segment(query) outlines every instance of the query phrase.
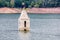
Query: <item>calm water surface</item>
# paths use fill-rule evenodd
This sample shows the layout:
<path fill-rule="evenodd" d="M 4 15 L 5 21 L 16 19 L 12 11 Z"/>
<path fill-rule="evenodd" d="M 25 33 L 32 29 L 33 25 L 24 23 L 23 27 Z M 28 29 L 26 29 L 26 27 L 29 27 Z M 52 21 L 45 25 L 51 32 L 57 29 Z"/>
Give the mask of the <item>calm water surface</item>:
<path fill-rule="evenodd" d="M 21 14 L 0 14 L 0 40 L 60 40 L 60 14 L 29 14 L 30 19 L 31 23 L 30 21 L 31 25 L 30 29 L 32 29 L 28 32 L 22 32 L 20 31 L 19 33 L 18 28 L 18 19 L 20 15 Z"/>

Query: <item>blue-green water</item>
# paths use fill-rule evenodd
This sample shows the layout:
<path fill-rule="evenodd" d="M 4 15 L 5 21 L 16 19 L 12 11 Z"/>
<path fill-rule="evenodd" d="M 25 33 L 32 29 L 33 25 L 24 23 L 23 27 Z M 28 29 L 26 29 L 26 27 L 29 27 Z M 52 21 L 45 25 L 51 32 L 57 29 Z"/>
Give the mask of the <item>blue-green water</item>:
<path fill-rule="evenodd" d="M 30 27 L 30 31 L 26 33 L 24 32 L 19 32 L 18 29 L 18 19 L 20 15 L 21 14 L 0 14 L 0 40 L 60 40 L 60 14 L 28 14 L 30 18 L 30 25 L 31 23 Z"/>

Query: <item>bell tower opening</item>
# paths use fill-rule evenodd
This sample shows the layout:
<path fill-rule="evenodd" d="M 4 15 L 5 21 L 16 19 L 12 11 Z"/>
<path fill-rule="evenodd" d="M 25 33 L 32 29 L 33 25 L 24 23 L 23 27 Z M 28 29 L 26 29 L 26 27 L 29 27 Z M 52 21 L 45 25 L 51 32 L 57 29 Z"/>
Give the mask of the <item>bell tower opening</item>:
<path fill-rule="evenodd" d="M 26 21 L 24 21 L 24 27 L 26 27 Z"/>

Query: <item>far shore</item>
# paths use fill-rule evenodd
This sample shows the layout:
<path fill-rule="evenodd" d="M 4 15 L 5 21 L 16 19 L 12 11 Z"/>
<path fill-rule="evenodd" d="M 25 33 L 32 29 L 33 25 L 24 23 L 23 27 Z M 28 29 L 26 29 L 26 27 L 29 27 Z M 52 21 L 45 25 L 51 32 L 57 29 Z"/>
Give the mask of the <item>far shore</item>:
<path fill-rule="evenodd" d="M 48 13 L 53 14 L 58 14 L 56 13 L 60 14 L 60 7 L 56 8 L 28 8 L 26 9 L 27 13 L 32 13 L 45 14 L 50 14 Z M 20 8 L 11 8 L 3 7 L 5 8 L 0 8 L 0 14 L 5 13 L 11 13 L 9 14 L 14 13 L 21 13 L 22 9 Z"/>

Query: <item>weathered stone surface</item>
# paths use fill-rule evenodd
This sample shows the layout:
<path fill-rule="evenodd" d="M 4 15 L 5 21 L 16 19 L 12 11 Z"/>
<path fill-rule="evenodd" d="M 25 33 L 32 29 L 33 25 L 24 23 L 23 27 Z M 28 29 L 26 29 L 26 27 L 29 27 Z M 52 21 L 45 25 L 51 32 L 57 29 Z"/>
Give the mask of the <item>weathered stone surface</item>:
<path fill-rule="evenodd" d="M 23 9 L 21 13 L 21 15 L 18 20 L 18 30 L 30 30 L 30 19 L 27 14 L 26 10 Z"/>

